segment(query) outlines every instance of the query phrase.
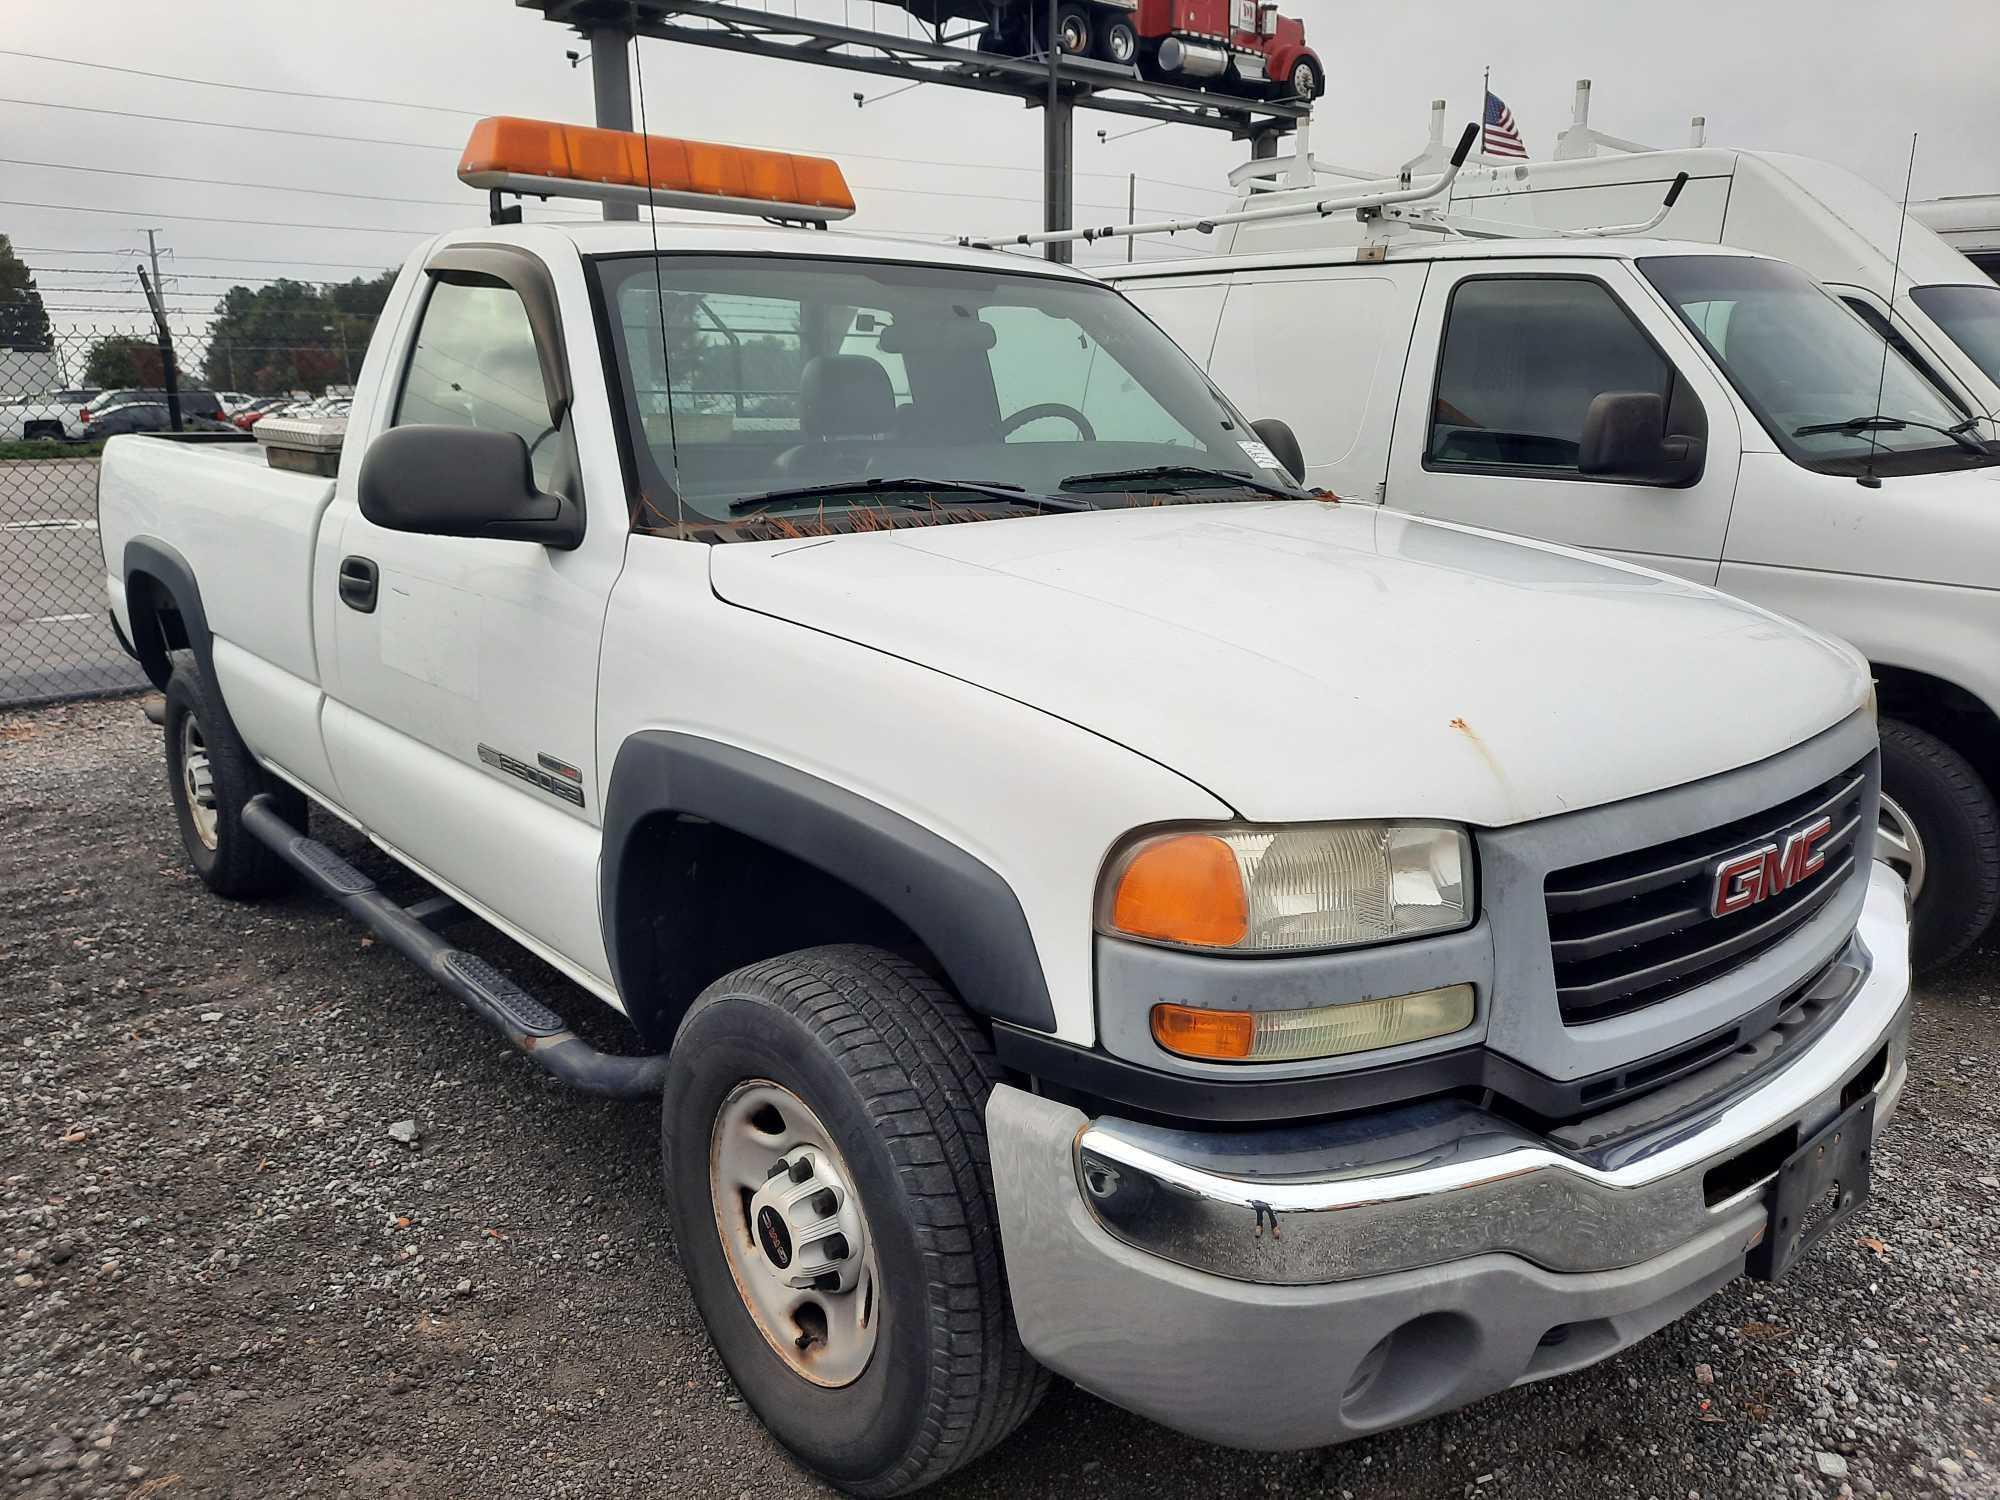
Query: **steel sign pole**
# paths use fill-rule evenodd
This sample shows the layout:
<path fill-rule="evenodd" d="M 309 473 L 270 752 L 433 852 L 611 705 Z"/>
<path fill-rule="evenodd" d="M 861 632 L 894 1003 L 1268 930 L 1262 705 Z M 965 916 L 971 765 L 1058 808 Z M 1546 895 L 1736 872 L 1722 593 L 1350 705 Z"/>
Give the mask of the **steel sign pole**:
<path fill-rule="evenodd" d="M 589 37 L 596 125 L 602 128 L 629 132 L 633 127 L 630 51 L 635 42 L 632 32 L 608 27 L 592 27 Z M 637 221 L 638 213 L 636 204 L 605 201 L 602 214 L 605 220 Z"/>
<path fill-rule="evenodd" d="M 1045 228 L 1051 231 L 1068 230 L 1073 224 L 1073 99 L 1060 85 L 1059 0 L 1047 0 L 1047 26 L 1045 38 L 1048 61 L 1047 95 L 1044 112 L 1044 154 Z M 1073 248 L 1068 241 L 1051 242 L 1044 248 L 1047 259 L 1068 264 L 1073 258 Z"/>

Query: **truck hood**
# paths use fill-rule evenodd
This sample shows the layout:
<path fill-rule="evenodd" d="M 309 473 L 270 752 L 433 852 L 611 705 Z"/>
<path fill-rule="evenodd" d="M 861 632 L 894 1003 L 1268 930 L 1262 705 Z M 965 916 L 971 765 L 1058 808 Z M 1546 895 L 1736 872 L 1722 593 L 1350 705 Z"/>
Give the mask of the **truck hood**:
<path fill-rule="evenodd" d="M 720 599 L 922 664 L 1080 725 L 1177 771 L 1257 822 L 1378 816 L 1434 817 L 1496 827 L 1696 780 L 1773 755 L 1840 721 L 1865 703 L 1870 680 L 1850 649 L 1743 602 L 1622 564 L 1371 507 L 1241 502 L 1080 513 L 711 548 L 711 581 Z M 948 725 L 923 733 L 921 754 L 947 753 Z"/>

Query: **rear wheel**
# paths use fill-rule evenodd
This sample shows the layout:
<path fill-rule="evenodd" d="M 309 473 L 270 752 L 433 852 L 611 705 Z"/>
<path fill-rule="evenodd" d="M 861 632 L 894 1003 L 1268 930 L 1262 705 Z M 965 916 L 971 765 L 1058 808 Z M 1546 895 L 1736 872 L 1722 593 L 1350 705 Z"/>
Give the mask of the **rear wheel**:
<path fill-rule="evenodd" d="M 1919 971 L 1933 970 L 1961 954 L 1984 934 L 2000 905 L 2000 810 L 1984 781 L 1960 753 L 1933 734 L 1901 721 L 1883 718 L 1880 725 L 1883 783 L 1876 857 L 1898 871 L 1911 891 L 1911 958 Z"/>
<path fill-rule="evenodd" d="M 1101 41 L 1101 53 L 1104 60 L 1123 66 L 1131 66 L 1137 61 L 1139 48 L 1137 32 L 1132 22 L 1124 19 L 1116 19 L 1107 24 L 1103 30 Z"/>
<path fill-rule="evenodd" d="M 664 1091 L 662 1145 L 670 1213 L 686 1274 L 715 1344 L 743 1396 L 784 1446 L 840 1487 L 865 1496 L 899 1496 L 942 1477 L 1000 1441 L 1028 1414 L 1047 1380 L 1019 1343 L 1005 1286 L 983 1127 L 983 1104 L 998 1074 L 987 1042 L 960 1005 L 918 967 L 876 949 L 830 946 L 757 963 L 715 982 L 696 1003 L 677 1035 Z"/>
<path fill-rule="evenodd" d="M 1057 37 L 1063 53 L 1075 56 L 1086 56 L 1091 50 L 1093 30 L 1089 13 L 1082 5 L 1066 4 L 1059 9 L 1057 20 Z"/>
<path fill-rule="evenodd" d="M 237 736 L 214 687 L 189 660 L 175 665 L 166 688 L 163 720 L 169 789 L 189 862 L 210 889 L 229 898 L 251 898 L 284 887 L 288 877 L 282 859 L 242 827 L 241 813 L 253 796 L 269 794 L 286 820 L 303 829 L 307 816 L 304 796 L 263 771 Z"/>

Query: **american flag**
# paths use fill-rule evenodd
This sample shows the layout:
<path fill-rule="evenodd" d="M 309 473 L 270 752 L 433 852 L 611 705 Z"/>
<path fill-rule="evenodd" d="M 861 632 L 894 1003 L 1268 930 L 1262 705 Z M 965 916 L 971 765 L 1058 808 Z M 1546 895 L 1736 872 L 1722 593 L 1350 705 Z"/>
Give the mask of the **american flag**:
<path fill-rule="evenodd" d="M 1485 96 L 1483 141 L 1482 150 L 1486 155 L 1525 159 L 1528 155 L 1511 111 L 1500 98 L 1489 91 Z"/>

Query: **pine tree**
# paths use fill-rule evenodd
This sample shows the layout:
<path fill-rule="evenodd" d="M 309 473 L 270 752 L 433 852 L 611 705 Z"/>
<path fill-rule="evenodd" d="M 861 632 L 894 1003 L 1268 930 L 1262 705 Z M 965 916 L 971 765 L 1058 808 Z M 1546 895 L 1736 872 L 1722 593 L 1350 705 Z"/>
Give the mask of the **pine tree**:
<path fill-rule="evenodd" d="M 0 349 L 20 351 L 49 351 L 53 346 L 49 320 L 41 295 L 27 266 L 14 252 L 7 236 L 0 233 Z"/>

